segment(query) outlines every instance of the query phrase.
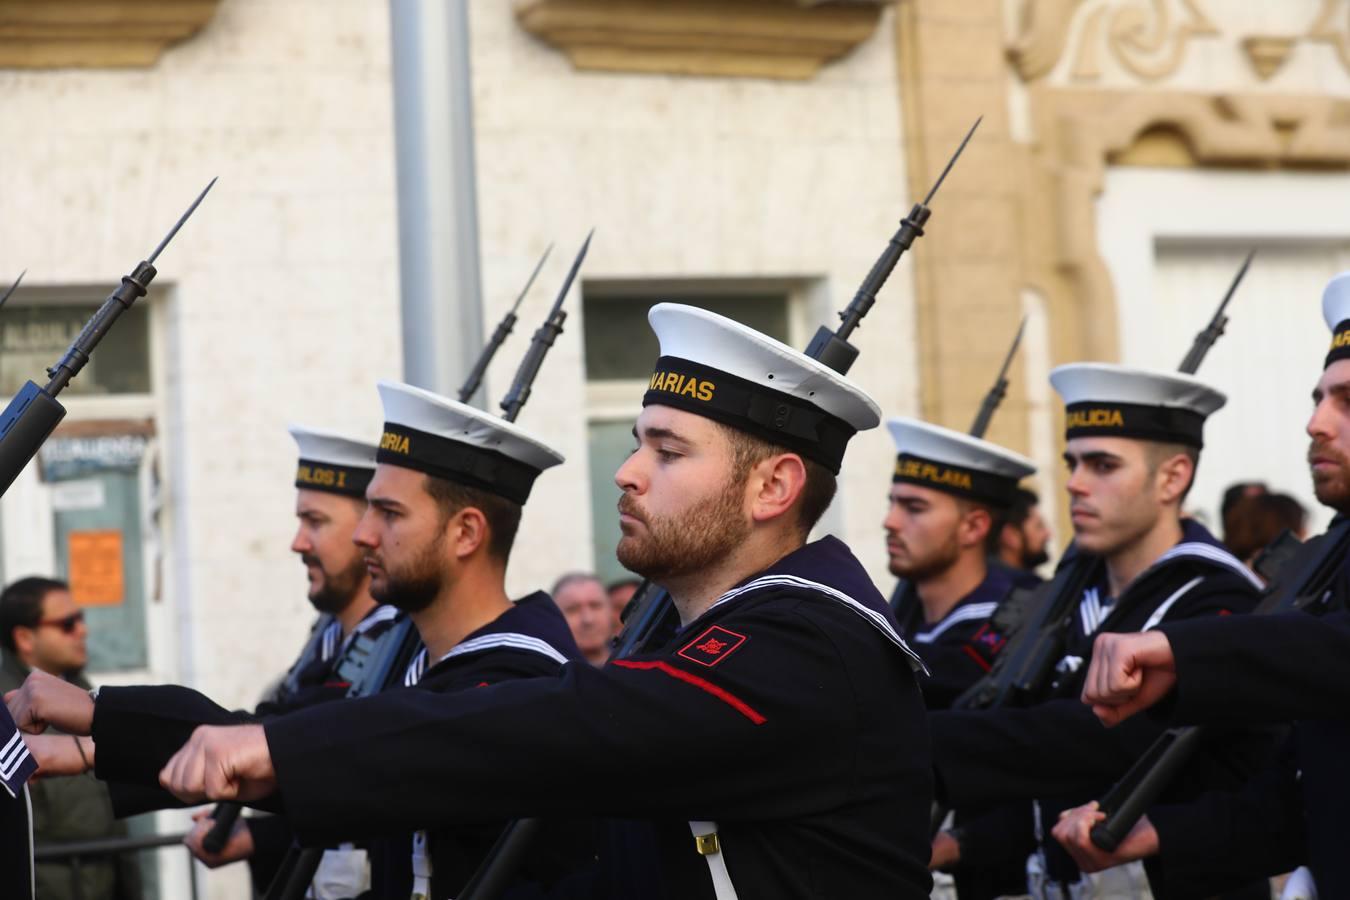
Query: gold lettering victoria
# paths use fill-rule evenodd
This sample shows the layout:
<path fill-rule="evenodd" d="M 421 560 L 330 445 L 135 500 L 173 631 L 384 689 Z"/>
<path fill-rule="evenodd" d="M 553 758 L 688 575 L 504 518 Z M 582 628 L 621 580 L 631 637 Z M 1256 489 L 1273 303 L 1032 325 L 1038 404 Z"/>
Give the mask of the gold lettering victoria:
<path fill-rule="evenodd" d="M 716 389 L 715 383 L 674 372 L 656 371 L 649 380 L 649 390 L 656 390 L 694 398 L 706 402 L 712 400 Z"/>
<path fill-rule="evenodd" d="M 387 450 L 401 454 L 406 455 L 410 454 L 410 444 L 408 436 L 388 432 L 384 432 L 381 440 L 380 449 Z"/>
<path fill-rule="evenodd" d="M 1336 333 L 1331 344 L 1331 349 L 1335 350 L 1350 346 L 1350 329 Z"/>

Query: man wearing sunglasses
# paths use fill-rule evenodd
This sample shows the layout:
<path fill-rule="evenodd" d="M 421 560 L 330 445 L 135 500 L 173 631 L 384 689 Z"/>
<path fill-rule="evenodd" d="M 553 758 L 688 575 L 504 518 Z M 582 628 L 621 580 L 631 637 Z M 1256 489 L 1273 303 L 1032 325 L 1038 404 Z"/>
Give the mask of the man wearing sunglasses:
<path fill-rule="evenodd" d="M 14 582 L 0 593 L 0 690 L 7 691 L 19 687 L 32 670 L 41 670 L 87 689 L 92 687 L 81 673 L 88 661 L 87 641 L 88 627 L 65 582 L 49 578 L 27 577 Z M 35 842 L 40 843 L 126 836 L 125 826 L 114 818 L 107 787 L 89 775 L 38 780 L 30 785 Z M 87 900 L 139 897 L 139 879 L 133 858 L 83 859 L 78 869 L 64 861 L 38 862 L 35 872 L 37 896 L 45 898 L 83 897 Z M 88 738 L 69 738 L 84 742 L 87 753 Z"/>

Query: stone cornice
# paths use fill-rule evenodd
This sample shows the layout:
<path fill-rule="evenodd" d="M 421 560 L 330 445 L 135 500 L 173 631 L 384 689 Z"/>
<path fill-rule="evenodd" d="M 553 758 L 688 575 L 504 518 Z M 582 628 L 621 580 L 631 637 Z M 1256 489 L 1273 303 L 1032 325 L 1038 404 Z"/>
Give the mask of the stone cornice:
<path fill-rule="evenodd" d="M 803 3 L 790 0 L 529 0 L 518 5 L 516 15 L 522 28 L 566 54 L 576 69 L 792 79 L 810 79 L 825 64 L 850 52 L 874 33 L 883 9 L 891 0 L 851 0 L 847 2 Z"/>
<path fill-rule="evenodd" d="M 205 26 L 215 12 L 220 0 L 0 0 L 0 68 L 44 69 L 57 68 L 131 68 L 152 66 L 168 46 L 192 37 Z"/>

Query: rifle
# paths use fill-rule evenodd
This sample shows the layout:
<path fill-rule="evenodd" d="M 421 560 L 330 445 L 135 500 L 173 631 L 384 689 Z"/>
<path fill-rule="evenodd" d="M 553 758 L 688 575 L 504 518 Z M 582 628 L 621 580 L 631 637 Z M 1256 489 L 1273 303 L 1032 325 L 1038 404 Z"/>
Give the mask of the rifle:
<path fill-rule="evenodd" d="M 97 345 L 122 313 L 147 292 L 148 287 L 157 273 L 153 263 L 196 209 L 216 182 L 214 177 L 146 260 L 139 263 L 129 275 L 123 276 L 121 283 L 104 301 L 60 359 L 47 370 L 49 381 L 44 388 L 29 380 L 0 415 L 0 496 L 6 491 L 64 417 L 66 410 L 55 398 L 83 368 Z"/>
<path fill-rule="evenodd" d="M 513 305 L 497 326 L 483 350 L 458 394 L 458 399 L 466 404 L 478 389 L 489 364 L 506 339 L 512 332 L 517 320 L 516 312 L 553 248 L 551 243 L 546 249 L 528 279 Z"/>
<path fill-rule="evenodd" d="M 416 654 L 420 645 L 420 638 L 409 617 L 404 616 L 375 638 L 363 636 L 356 640 L 366 640 L 368 646 L 361 652 L 352 655 L 351 669 L 343 669 L 341 676 L 351 684 L 346 698 L 369 696 L 399 685 L 403 672 Z M 313 880 L 325 852 L 324 848 L 302 847 L 292 844 L 264 894 L 264 900 L 302 900 Z M 220 803 L 213 814 L 215 822 L 209 835 L 221 827 L 222 814 L 231 817 L 230 826 L 223 829 L 225 838 L 242 808 L 237 803 Z"/>
<path fill-rule="evenodd" d="M 1115 850 L 1137 822 L 1198 751 L 1206 733 L 1205 725 L 1168 729 L 1100 800 L 1100 808 L 1108 816 L 1091 830 L 1090 838 L 1096 846 L 1109 852 Z M 1300 545 L 1289 532 L 1284 532 L 1264 554 L 1285 554 L 1289 558 L 1280 564 L 1252 615 L 1264 615 L 1301 610 L 1315 614 L 1325 611 L 1319 607 L 1350 552 L 1350 518 L 1335 521 L 1327 532 Z M 1296 545 L 1292 553 L 1279 545 Z"/>
<path fill-rule="evenodd" d="M 1228 320 L 1225 311 L 1228 303 L 1245 276 L 1256 253 L 1256 248 L 1252 248 L 1249 252 L 1235 276 L 1221 302 L 1206 328 L 1197 333 L 1192 346 L 1179 366 L 1179 371 L 1188 374 L 1195 374 L 1209 350 L 1223 333 Z"/>
<path fill-rule="evenodd" d="M 820 327 L 808 346 L 805 354 L 842 375 L 846 373 L 860 352 L 847 340 L 874 304 L 877 294 L 902 256 L 924 232 L 923 227 L 932 215 L 928 205 L 982 121 L 981 115 L 967 133 L 923 201 L 914 206 L 871 269 L 846 309 L 839 314 L 841 325 L 833 332 L 826 326 Z M 627 658 L 644 649 L 656 646 L 679 629 L 678 617 L 668 594 L 658 585 L 645 578 L 625 610 L 623 618 L 624 629 L 615 640 L 614 658 Z M 504 891 L 523 857 L 538 826 L 537 820 L 521 819 L 510 823 L 460 894 L 460 900 L 494 900 Z"/>
<path fill-rule="evenodd" d="M 507 396 L 501 401 L 502 417 L 506 422 L 514 422 L 521 409 L 530 396 L 531 387 L 537 375 L 547 352 L 562 331 L 567 314 L 561 307 L 587 253 L 595 229 L 591 229 L 577 254 L 546 320 L 534 334 L 529 348 L 519 367 Z"/>
<path fill-rule="evenodd" d="M 531 345 L 516 372 L 511 388 L 501 403 L 504 421 L 512 422 L 527 400 L 547 352 L 563 329 L 566 314 L 562 306 L 589 247 L 593 229 L 583 244 L 544 323 L 535 332 Z M 409 618 L 405 618 L 380 637 L 383 653 L 373 650 L 364 657 L 371 661 L 371 670 L 359 682 L 353 678 L 350 697 L 380 692 L 396 685 L 403 672 L 416 654 L 420 639 Z M 270 885 L 263 900 L 302 900 L 312 881 L 323 856 L 324 849 L 292 846 Z M 537 820 L 521 820 L 506 827 L 497 844 L 506 844 L 509 850 L 519 843 L 522 854 L 538 825 Z"/>
<path fill-rule="evenodd" d="M 26 274 L 25 268 L 6 291 L 3 296 L 0 296 L 0 307 L 3 307 L 4 304 L 16 290 Z"/>
<path fill-rule="evenodd" d="M 984 398 L 976 417 L 970 428 L 969 433 L 972 437 L 983 438 L 987 431 L 993 415 L 1005 397 L 1009 383 L 1007 376 L 1011 364 L 1021 342 L 1027 320 L 1024 316 L 1005 359 L 993 385 Z"/>
<path fill-rule="evenodd" d="M 1078 600 L 1089 585 L 1095 581 L 1103 564 L 1099 557 L 1077 552 L 1071 544 L 1062 563 L 1052 579 L 1030 591 L 1017 591 L 991 616 L 991 626 L 1009 635 L 1007 644 L 994 663 L 991 671 L 960 695 L 953 704 L 953 709 L 966 710 L 1029 705 L 1039 701 L 1050 687 L 1055 667 L 1064 654 L 1065 637 L 1071 625 Z M 1247 258 L 1222 300 L 1208 327 L 1199 334 L 1182 365 L 1184 374 L 1194 374 L 1226 324 L 1225 309 L 1251 262 L 1254 251 Z M 946 817 L 942 804 L 935 804 L 932 822 L 939 823 Z"/>

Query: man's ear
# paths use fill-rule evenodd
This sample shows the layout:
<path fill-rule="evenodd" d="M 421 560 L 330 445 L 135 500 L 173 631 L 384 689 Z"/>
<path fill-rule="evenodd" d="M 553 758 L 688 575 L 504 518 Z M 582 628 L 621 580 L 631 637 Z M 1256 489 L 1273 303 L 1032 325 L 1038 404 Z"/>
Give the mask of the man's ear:
<path fill-rule="evenodd" d="M 983 544 L 993 524 L 993 518 L 987 510 L 979 506 L 972 506 L 964 514 L 958 527 L 958 540 L 961 546 L 966 547 Z"/>
<path fill-rule="evenodd" d="M 483 512 L 474 506 L 466 506 L 449 517 L 446 526 L 446 539 L 455 556 L 460 559 L 466 558 L 482 548 L 486 548 L 490 540 L 490 527 Z"/>
<path fill-rule="evenodd" d="M 15 646 L 19 657 L 29 656 L 34 650 L 36 639 L 36 630 L 25 626 L 16 626 L 12 632 Z"/>
<path fill-rule="evenodd" d="M 751 468 L 747 484 L 752 520 L 756 522 L 768 522 L 789 512 L 803 492 L 807 478 L 805 465 L 800 456 L 794 453 L 772 455 Z"/>
<path fill-rule="evenodd" d="M 1157 466 L 1156 482 L 1159 498 L 1164 503 L 1179 503 L 1192 481 L 1196 469 L 1190 457 L 1184 453 L 1176 453 L 1163 461 Z"/>

